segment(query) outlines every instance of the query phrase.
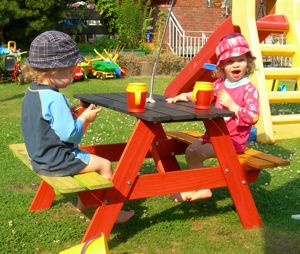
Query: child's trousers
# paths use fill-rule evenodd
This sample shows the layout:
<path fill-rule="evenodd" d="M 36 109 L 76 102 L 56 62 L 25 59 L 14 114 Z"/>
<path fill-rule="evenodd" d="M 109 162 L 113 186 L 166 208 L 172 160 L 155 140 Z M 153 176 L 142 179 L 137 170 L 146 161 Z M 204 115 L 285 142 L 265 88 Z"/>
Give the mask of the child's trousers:
<path fill-rule="evenodd" d="M 200 139 L 188 146 L 185 153 L 185 157 L 188 164 L 189 168 L 198 168 L 203 167 L 203 163 L 206 159 L 210 158 L 214 158 L 216 157 L 211 143 L 202 143 L 202 139 L 201 141 Z"/>

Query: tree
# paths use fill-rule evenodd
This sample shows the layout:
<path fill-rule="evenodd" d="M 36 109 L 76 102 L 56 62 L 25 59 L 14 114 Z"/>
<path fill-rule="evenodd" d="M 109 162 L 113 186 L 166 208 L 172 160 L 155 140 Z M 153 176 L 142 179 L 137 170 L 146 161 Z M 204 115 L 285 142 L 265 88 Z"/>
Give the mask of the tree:
<path fill-rule="evenodd" d="M 122 46 L 132 48 L 138 48 L 141 42 L 147 31 L 152 24 L 153 19 L 152 15 L 151 0 L 97 0 L 97 9 L 99 13 L 100 17 L 102 23 L 105 24 L 110 34 L 113 35 L 117 34 L 118 40 Z"/>
<path fill-rule="evenodd" d="M 56 28 L 58 22 L 62 20 L 68 10 L 68 4 L 69 4 L 75 1 L 65 0 L 8 0 L 2 0 L 0 7 L 1 22 L 0 25 L 0 37 L 2 33 L 2 43 L 11 40 L 13 40 L 17 42 L 18 47 L 23 47 L 27 48 L 34 37 L 38 34 L 44 31 Z M 5 18 L 3 20 L 3 13 Z"/>
<path fill-rule="evenodd" d="M 118 2 L 115 0 L 98 0 L 96 5 L 99 13 L 100 18 L 102 23 L 106 25 L 109 33 L 111 34 L 115 34 L 117 31 L 117 22 L 118 14 L 117 16 Z"/>
<path fill-rule="evenodd" d="M 17 1 L 10 0 L 2 0 L 0 6 L 0 46 L 2 43 L 3 45 L 5 41 L 3 31 L 4 27 L 11 22 L 13 17 L 17 14 L 18 8 L 19 10 Z"/>

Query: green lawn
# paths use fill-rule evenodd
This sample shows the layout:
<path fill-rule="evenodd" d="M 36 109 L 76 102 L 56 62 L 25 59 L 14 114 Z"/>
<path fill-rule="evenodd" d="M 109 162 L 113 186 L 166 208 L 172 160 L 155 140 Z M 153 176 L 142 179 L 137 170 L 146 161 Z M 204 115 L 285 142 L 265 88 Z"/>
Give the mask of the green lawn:
<path fill-rule="evenodd" d="M 125 204 L 125 208 L 136 210 L 136 216 L 126 224 L 116 225 L 108 239 L 108 243 L 111 253 L 125 254 L 132 253 L 172 253 L 176 254 L 191 253 L 300 253 L 300 221 L 292 220 L 291 215 L 300 212 L 300 142 L 300 138 L 277 142 L 275 145 L 265 145 L 249 142 L 249 146 L 289 159 L 292 165 L 282 168 L 264 170 L 260 175 L 256 183 L 251 185 L 251 190 L 264 225 L 261 229 L 244 230 L 241 225 L 238 216 L 232 208 L 232 201 L 226 189 L 215 189 L 213 199 L 197 203 L 179 204 L 170 201 L 167 196 L 130 201 Z M 73 205 L 76 199 L 75 194 L 56 199 L 51 209 L 37 212 L 28 212 L 28 208 L 40 181 L 38 177 L 25 167 L 20 161 L 16 160 L 8 149 L 9 144 L 23 142 L 20 127 L 20 113 L 22 99 L 27 86 L 18 86 L 14 84 L 0 84 L 0 112 L 1 116 L 0 127 L 0 152 L 1 156 L 0 165 L 0 199 L 1 203 L 0 218 L 0 253 L 56 253 L 79 243 L 91 218 L 91 214 L 81 214 L 75 211 Z M 136 119 L 104 108 L 96 120 L 90 127 L 84 139 L 83 144 L 118 142 L 127 141 Z M 108 80 L 104 81 L 96 80 L 74 83 L 66 89 L 62 90 L 71 102 L 75 102 L 72 94 L 79 93 L 104 92 L 116 92 L 125 91 L 127 82 L 151 82 L 149 77 L 138 77 L 119 80 Z M 171 124 L 166 125 L 166 129 L 202 129 L 201 123 L 190 122 Z M 167 84 L 171 81 L 173 77 L 156 77 L 155 93 L 162 94 Z M 153 161 L 147 160 L 141 170 L 142 173 L 153 170 Z M 181 165 L 185 167 L 185 161 L 180 156 Z"/>

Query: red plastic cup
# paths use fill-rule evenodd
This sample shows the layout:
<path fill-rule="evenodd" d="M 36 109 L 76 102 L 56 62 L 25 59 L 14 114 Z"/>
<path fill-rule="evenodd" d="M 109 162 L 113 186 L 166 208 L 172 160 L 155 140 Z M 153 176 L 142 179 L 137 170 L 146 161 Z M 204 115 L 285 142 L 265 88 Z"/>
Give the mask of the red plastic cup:
<path fill-rule="evenodd" d="M 145 111 L 145 107 L 147 92 L 147 85 L 144 83 L 128 83 L 126 91 L 127 91 L 128 105 L 128 111 L 134 113 L 142 113 Z"/>
<path fill-rule="evenodd" d="M 205 82 L 199 81 L 201 82 L 196 82 L 192 93 L 192 96 L 194 103 L 196 109 L 209 109 L 214 95 L 213 87 L 211 82 Z"/>

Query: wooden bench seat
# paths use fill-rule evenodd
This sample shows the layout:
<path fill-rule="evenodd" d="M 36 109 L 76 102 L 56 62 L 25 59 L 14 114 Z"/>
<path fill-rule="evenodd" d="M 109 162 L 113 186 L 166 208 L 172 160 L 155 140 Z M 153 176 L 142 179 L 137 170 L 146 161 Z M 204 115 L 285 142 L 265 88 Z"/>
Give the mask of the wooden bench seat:
<path fill-rule="evenodd" d="M 242 154 L 238 155 L 239 161 L 244 167 L 247 171 L 259 170 L 268 168 L 272 168 L 280 166 L 286 166 L 290 164 L 289 161 L 270 154 L 265 153 L 254 149 L 248 149 Z M 204 135 L 202 133 L 194 131 L 170 131 L 165 134 L 171 138 L 183 143 L 190 144 L 197 140 L 200 136 Z"/>
<path fill-rule="evenodd" d="M 56 177 L 45 176 L 37 174 L 41 179 L 51 186 L 54 190 L 56 195 L 62 194 L 75 193 L 91 190 L 96 190 L 101 189 L 108 188 L 113 186 L 112 182 L 106 179 L 98 173 L 94 172 L 86 173 L 72 176 Z M 24 143 L 20 144 L 13 144 L 9 145 L 10 149 L 16 157 L 22 161 L 27 167 L 33 171 L 30 163 L 30 159 L 26 150 L 25 144 Z"/>

